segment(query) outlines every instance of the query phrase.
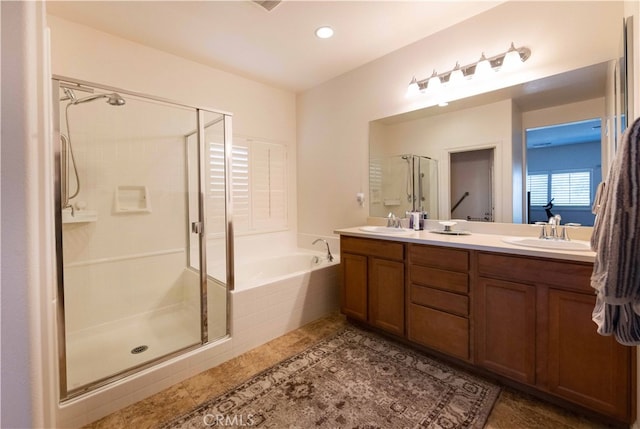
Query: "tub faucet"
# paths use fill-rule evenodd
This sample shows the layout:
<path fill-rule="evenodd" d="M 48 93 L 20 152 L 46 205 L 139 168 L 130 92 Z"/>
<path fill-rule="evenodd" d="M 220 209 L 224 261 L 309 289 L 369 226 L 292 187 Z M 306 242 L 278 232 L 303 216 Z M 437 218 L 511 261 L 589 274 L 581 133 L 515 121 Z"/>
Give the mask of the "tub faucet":
<path fill-rule="evenodd" d="M 319 238 L 315 240 L 314 240 L 312 244 L 314 245 L 319 242 L 324 242 L 326 246 L 327 250 L 327 259 L 330 263 L 331 262 L 335 259 L 334 258 L 331 253 L 329 245 L 327 241 L 323 239 Z"/>

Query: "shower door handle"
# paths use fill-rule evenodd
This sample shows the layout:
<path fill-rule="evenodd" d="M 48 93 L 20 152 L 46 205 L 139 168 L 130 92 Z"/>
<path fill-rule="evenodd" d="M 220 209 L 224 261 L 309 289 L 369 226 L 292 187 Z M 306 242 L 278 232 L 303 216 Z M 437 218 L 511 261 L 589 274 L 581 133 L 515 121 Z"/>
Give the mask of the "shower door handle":
<path fill-rule="evenodd" d="M 192 222 L 191 227 L 192 233 L 198 234 L 202 234 L 203 232 L 203 223 L 201 222 Z"/>

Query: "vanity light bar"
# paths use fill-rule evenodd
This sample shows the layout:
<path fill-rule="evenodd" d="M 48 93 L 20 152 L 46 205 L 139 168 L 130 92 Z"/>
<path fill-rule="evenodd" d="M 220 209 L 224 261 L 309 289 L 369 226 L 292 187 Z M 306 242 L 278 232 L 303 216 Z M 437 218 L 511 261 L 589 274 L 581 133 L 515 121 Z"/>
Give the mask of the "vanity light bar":
<path fill-rule="evenodd" d="M 503 66 L 508 57 L 514 57 L 517 63 L 518 56 L 521 63 L 525 62 L 531 55 L 531 50 L 526 47 L 522 47 L 516 48 L 512 42 L 510 48 L 505 52 L 486 58 L 484 52 L 477 62 L 462 66 L 457 63 L 453 69 L 443 73 L 437 74 L 435 70 L 431 76 L 421 80 L 417 80 L 414 76 L 410 83 L 407 94 L 409 95 L 418 92 L 423 92 L 434 83 L 438 85 L 450 82 L 454 72 L 460 71 L 463 79 L 470 79 L 475 76 L 479 63 L 486 60 L 489 64 L 492 71 L 499 71 Z"/>

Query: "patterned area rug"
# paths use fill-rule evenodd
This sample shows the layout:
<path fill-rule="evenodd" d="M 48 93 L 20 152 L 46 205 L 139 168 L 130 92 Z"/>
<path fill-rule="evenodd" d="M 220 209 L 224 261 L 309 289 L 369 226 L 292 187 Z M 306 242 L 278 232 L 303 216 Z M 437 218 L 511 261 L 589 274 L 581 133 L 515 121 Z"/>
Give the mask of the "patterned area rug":
<path fill-rule="evenodd" d="M 165 425 L 165 429 L 177 429 L 215 427 L 305 428 L 482 428 L 500 391 L 499 387 L 482 379 L 450 367 L 388 340 L 352 327 L 348 327 L 335 335 L 304 351 L 266 370 L 228 392 L 201 405 L 191 412 Z"/>

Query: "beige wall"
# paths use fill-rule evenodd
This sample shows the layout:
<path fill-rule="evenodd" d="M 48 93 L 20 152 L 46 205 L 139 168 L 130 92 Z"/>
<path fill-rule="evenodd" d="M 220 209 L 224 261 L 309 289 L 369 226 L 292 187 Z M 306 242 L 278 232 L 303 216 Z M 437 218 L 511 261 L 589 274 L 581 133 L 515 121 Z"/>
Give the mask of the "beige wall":
<path fill-rule="evenodd" d="M 47 19 L 51 34 L 52 72 L 56 74 L 108 85 L 174 100 L 188 104 L 226 111 L 234 115 L 234 132 L 242 135 L 259 136 L 272 140 L 291 142 L 295 141 L 295 95 L 291 92 L 272 87 L 203 65 L 95 30 L 89 27 L 49 15 Z"/>
<path fill-rule="evenodd" d="M 303 93 L 298 95 L 298 232 L 302 235 L 330 235 L 334 229 L 366 223 L 368 203 L 361 207 L 356 203 L 356 192 L 368 193 L 368 137 L 369 121 L 433 105 L 435 101 L 427 96 L 416 99 L 405 99 L 406 88 L 411 77 L 425 78 L 434 70 L 450 70 L 457 60 L 462 64 L 475 62 L 483 50 L 488 54 L 505 51 L 510 42 L 529 47 L 533 53 L 520 72 L 486 84 L 471 87 L 453 96 L 460 97 L 552 75 L 608 60 L 616 56 L 621 30 L 623 2 L 508 2 L 451 28 L 431 36 Z M 510 173 L 511 151 L 503 155 L 504 169 Z"/>
<path fill-rule="evenodd" d="M 296 219 L 296 102 L 294 93 L 269 86 L 203 65 L 92 29 L 92 28 L 49 15 L 47 19 L 51 32 L 52 74 L 87 81 L 172 100 L 190 105 L 231 113 L 233 117 L 233 136 L 263 140 L 287 145 L 289 175 L 288 192 L 289 230 L 272 234 L 269 240 L 281 243 L 295 244 Z"/>

